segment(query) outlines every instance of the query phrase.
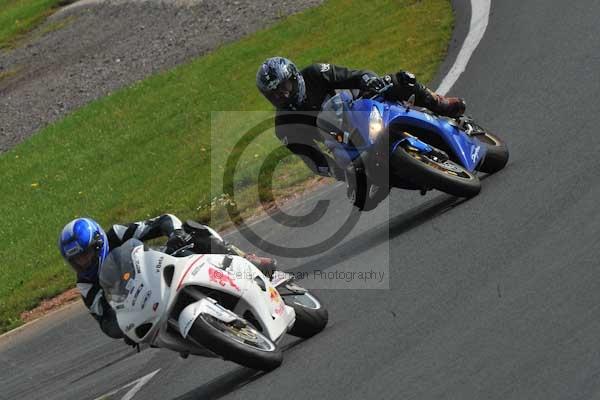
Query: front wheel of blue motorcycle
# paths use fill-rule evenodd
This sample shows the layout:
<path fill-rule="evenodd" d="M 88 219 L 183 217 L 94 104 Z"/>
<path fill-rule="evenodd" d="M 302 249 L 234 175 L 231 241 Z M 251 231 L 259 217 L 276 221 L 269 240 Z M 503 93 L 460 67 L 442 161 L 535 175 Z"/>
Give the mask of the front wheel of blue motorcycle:
<path fill-rule="evenodd" d="M 416 149 L 410 147 L 406 148 L 399 146 L 392 154 L 392 171 L 400 175 L 410 177 L 411 180 L 419 184 L 425 189 L 434 188 L 441 191 L 455 196 L 468 198 L 473 197 L 479 193 L 481 189 L 481 184 L 478 177 L 460 165 L 450 160 L 441 160 L 434 156 L 430 156 L 421 153 Z"/>
<path fill-rule="evenodd" d="M 485 132 L 472 136 L 478 141 L 485 144 L 487 149 L 485 158 L 478 168 L 479 171 L 490 174 L 496 173 L 505 167 L 509 158 L 509 152 L 505 142 L 496 135 L 483 131 Z"/>

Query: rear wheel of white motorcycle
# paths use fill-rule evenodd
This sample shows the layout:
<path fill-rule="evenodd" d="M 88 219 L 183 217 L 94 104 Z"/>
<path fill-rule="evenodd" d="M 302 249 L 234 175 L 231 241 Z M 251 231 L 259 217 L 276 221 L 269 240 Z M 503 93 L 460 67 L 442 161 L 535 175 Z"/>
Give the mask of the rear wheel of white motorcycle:
<path fill-rule="evenodd" d="M 283 354 L 276 344 L 249 324 L 242 321 L 235 321 L 231 323 L 225 323 L 208 314 L 200 314 L 189 331 L 193 339 L 210 350 L 226 359 L 247 367 L 260 370 L 269 371 L 279 367 L 283 360 Z"/>
<path fill-rule="evenodd" d="M 410 147 L 404 148 L 400 146 L 393 152 L 393 168 L 397 170 L 403 175 L 409 176 L 414 181 L 425 185 L 429 188 L 434 188 L 455 196 L 468 198 L 473 197 L 479 193 L 481 189 L 481 184 L 477 176 L 470 172 L 460 165 L 450 160 L 442 161 L 421 153 L 416 149 Z"/>
<path fill-rule="evenodd" d="M 296 320 L 292 328 L 288 333 L 294 336 L 305 338 L 309 338 L 322 331 L 328 323 L 328 311 L 324 307 L 321 301 L 313 294 L 308 292 L 304 293 L 288 293 L 284 290 L 280 290 L 281 296 L 287 306 L 291 307 L 295 310 Z"/>
<path fill-rule="evenodd" d="M 478 168 L 478 170 L 485 173 L 492 174 L 504 168 L 508 161 L 509 157 L 508 149 L 505 143 L 499 138 L 497 136 L 487 132 L 484 132 L 473 135 L 474 139 L 486 145 L 487 150 L 486 155 L 482 163 Z"/>

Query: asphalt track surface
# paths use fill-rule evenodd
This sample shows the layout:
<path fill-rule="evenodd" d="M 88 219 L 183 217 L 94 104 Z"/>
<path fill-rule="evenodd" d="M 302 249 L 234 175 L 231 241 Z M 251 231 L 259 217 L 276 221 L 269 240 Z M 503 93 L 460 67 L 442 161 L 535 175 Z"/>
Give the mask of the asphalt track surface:
<path fill-rule="evenodd" d="M 135 399 L 364 399 L 600 399 L 600 214 L 597 209 L 600 197 L 599 116 L 597 102 L 600 66 L 599 1 L 566 2 L 557 0 L 495 0 L 486 32 L 464 73 L 450 92 L 468 98 L 470 114 L 508 141 L 512 157 L 506 169 L 483 180 L 483 190 L 478 197 L 464 202 L 436 192 L 423 197 L 411 192 L 394 191 L 389 202 L 375 212 L 366 214 L 341 244 L 324 253 L 299 259 L 281 257 L 282 265 L 293 272 L 389 270 L 388 281 L 372 290 L 322 290 L 317 292 L 330 309 L 330 324 L 322 334 L 308 340 L 287 339 L 284 365 L 270 374 L 261 374 L 223 361 L 189 357 L 186 361 L 169 352 L 150 348 L 138 353 L 104 336 L 78 305 L 0 340 L 0 399 L 94 399 L 148 375 L 148 380 L 107 397 L 121 400 L 135 387 Z M 347 216 L 343 190 L 339 187 L 320 192 L 318 196 L 295 208 L 298 215 L 311 209 L 318 198 L 328 198 L 334 203 L 317 225 L 307 228 L 290 228 L 268 221 L 252 226 L 268 239 L 299 247 L 312 243 Z M 458 36 L 463 23 L 468 24 L 468 8 L 459 0 Z M 313 279 L 309 284 L 334 287 L 341 282 Z"/>

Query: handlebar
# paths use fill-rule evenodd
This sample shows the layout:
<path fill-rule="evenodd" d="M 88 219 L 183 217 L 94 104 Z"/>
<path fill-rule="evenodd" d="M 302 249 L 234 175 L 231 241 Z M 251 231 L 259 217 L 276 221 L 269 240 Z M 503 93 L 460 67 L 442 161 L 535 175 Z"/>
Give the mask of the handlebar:
<path fill-rule="evenodd" d="M 374 95 L 375 96 L 370 97 L 371 100 L 376 98 L 377 97 L 382 95 L 394 86 L 390 83 L 385 86 Z"/>

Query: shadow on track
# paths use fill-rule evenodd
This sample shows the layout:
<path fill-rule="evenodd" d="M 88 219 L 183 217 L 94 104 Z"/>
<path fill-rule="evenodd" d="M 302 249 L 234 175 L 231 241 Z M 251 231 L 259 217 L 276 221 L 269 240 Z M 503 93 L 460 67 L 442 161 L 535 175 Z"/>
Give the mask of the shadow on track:
<path fill-rule="evenodd" d="M 267 374 L 266 372 L 251 369 L 243 367 L 238 367 L 233 371 L 223 375 L 199 387 L 171 400 L 216 400 L 236 390 L 237 390 Z M 281 347 L 284 352 L 296 346 L 305 340 L 294 337 L 293 341 Z"/>
<path fill-rule="evenodd" d="M 411 230 L 432 219 L 450 210 L 468 200 L 468 199 L 455 197 L 444 194 L 426 202 L 404 213 L 391 218 L 388 222 L 381 224 L 370 229 L 337 246 L 334 251 L 329 252 L 324 255 L 286 271 L 290 273 L 298 273 L 313 272 L 315 265 L 331 266 L 350 259 L 374 247 Z M 326 269 L 326 266 L 320 269 Z"/>

